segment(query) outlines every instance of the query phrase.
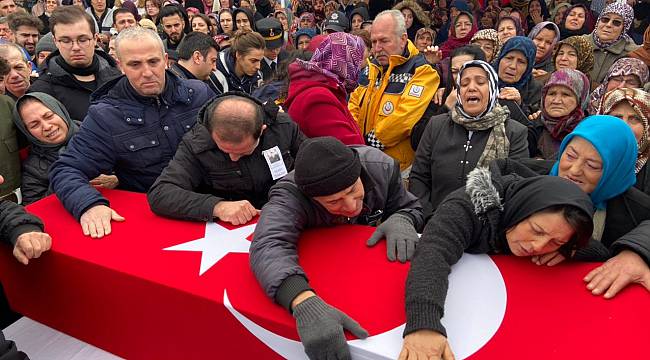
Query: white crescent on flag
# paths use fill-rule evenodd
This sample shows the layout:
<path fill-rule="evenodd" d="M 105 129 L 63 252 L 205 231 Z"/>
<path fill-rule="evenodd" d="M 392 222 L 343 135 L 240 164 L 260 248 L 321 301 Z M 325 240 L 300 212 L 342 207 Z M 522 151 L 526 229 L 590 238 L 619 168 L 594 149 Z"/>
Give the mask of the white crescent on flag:
<path fill-rule="evenodd" d="M 487 255 L 475 255 L 465 254 L 457 264 L 453 266 L 449 279 L 449 288 L 445 308 L 445 316 L 442 321 L 446 328 L 451 347 L 457 359 L 467 358 L 484 346 L 497 331 L 505 314 L 507 295 L 504 281 L 496 265 Z M 403 324 L 386 332 L 362 340 L 358 339 L 348 341 L 352 358 L 356 360 L 385 359 L 396 359 L 399 355 L 402 343 L 402 335 L 405 325 Z M 279 355 L 287 359 L 308 359 L 300 342 L 276 334 L 257 324 L 236 310 L 231 303 L 225 289 L 224 294 L 224 304 L 234 317 L 250 332 L 266 345 Z"/>

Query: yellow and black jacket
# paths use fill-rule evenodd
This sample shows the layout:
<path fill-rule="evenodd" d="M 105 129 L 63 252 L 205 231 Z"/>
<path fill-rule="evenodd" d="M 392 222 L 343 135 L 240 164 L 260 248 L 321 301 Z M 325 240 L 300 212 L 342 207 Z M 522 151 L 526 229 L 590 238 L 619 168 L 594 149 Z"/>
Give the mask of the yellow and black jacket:
<path fill-rule="evenodd" d="M 422 117 L 439 85 L 440 79 L 436 70 L 430 65 L 409 40 L 404 55 L 391 55 L 388 66 L 385 70 L 376 60 L 371 61 L 361 73 L 359 87 L 351 94 L 348 106 L 351 113 L 359 125 L 367 144 L 383 150 L 387 154 L 399 161 L 401 170 L 408 168 L 414 159 L 414 151 L 410 143 L 410 136 L 412 128 Z"/>

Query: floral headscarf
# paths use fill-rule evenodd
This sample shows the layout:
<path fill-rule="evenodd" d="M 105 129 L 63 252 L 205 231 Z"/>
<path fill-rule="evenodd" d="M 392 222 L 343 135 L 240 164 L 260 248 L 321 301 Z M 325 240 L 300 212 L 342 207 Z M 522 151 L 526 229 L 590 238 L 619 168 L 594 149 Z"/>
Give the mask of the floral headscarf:
<path fill-rule="evenodd" d="M 643 134 L 641 138 L 638 142 L 638 154 L 635 169 L 637 174 L 641 170 L 646 163 L 650 155 L 649 123 L 650 111 L 650 94 L 640 89 L 624 88 L 626 89 L 616 89 L 609 92 L 604 96 L 601 109 L 599 110 L 599 114 L 609 114 L 616 105 L 623 101 L 627 101 L 634 109 L 637 114 L 641 119 L 643 124 Z"/>
<path fill-rule="evenodd" d="M 497 57 L 501 49 L 502 45 L 498 37 L 497 31 L 493 29 L 484 29 L 478 31 L 471 39 L 470 43 L 474 43 L 475 40 L 488 40 L 493 42 L 494 49 L 493 52 L 493 59 Z"/>
<path fill-rule="evenodd" d="M 614 77 L 619 76 L 634 75 L 638 76 L 642 86 L 648 81 L 649 75 L 648 66 L 641 60 L 633 58 L 621 58 L 614 63 L 610 68 L 602 84 L 595 89 L 592 94 L 588 110 L 592 114 L 597 112 L 601 105 L 602 99 L 607 90 L 609 80 Z"/>
<path fill-rule="evenodd" d="M 614 44 L 626 36 L 632 24 L 634 17 L 634 13 L 633 8 L 629 6 L 626 2 L 618 2 L 621 0 L 617 0 L 617 2 L 612 3 L 606 7 L 600 14 L 597 20 L 599 24 L 602 17 L 607 14 L 615 14 L 620 15 L 623 19 L 624 23 L 623 28 L 620 35 L 614 40 L 609 42 L 605 42 L 601 41 L 597 34 L 597 28 L 592 33 L 593 39 L 596 46 L 601 49 L 606 48 Z"/>
<path fill-rule="evenodd" d="M 309 62 L 298 59 L 294 60 L 299 66 L 307 70 L 317 72 L 335 80 L 349 92 L 356 88 L 361 64 L 364 58 L 366 47 L 364 42 L 360 37 L 342 32 L 338 32 L 327 35 L 325 38 L 315 50 L 313 56 Z"/>
<path fill-rule="evenodd" d="M 553 54 L 553 65 L 555 65 L 558 52 L 562 45 L 567 45 L 572 47 L 577 53 L 577 70 L 578 70 L 585 74 L 589 74 L 593 68 L 595 60 L 593 52 L 594 48 L 592 42 L 588 38 L 581 36 L 572 36 L 558 42 L 558 43 Z"/>
<path fill-rule="evenodd" d="M 590 89 L 590 82 L 586 75 L 577 70 L 569 69 L 562 69 L 552 73 L 549 79 L 542 89 L 541 108 L 541 120 L 553 139 L 560 141 L 573 130 L 584 117 L 584 110 Z M 562 86 L 570 90 L 577 100 L 576 108 L 567 115 L 559 118 L 552 117 L 546 110 L 545 103 L 545 99 L 549 90 L 552 86 Z"/>
<path fill-rule="evenodd" d="M 520 80 L 515 83 L 506 83 L 499 79 L 499 88 L 506 87 L 514 87 L 520 90 L 531 80 L 533 67 L 535 63 L 536 47 L 532 40 L 526 37 L 520 36 L 515 36 L 507 41 L 503 46 L 499 55 L 494 64 L 494 68 L 498 70 L 500 61 L 511 51 L 519 51 L 523 53 L 527 60 L 527 67 Z"/>
<path fill-rule="evenodd" d="M 538 63 L 542 63 L 551 57 L 553 53 L 553 49 L 555 45 L 556 45 L 560 38 L 560 31 L 558 27 L 555 23 L 548 21 L 543 21 L 533 27 L 528 36 L 532 40 L 544 29 L 552 30 L 555 35 L 551 46 L 547 52 L 543 57 Z"/>

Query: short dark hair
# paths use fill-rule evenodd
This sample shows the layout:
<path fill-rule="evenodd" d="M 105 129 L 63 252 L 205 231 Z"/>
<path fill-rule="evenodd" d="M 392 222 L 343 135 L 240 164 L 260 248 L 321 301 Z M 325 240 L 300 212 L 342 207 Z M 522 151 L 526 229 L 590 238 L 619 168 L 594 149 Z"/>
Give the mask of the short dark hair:
<path fill-rule="evenodd" d="M 186 60 L 190 59 L 195 51 L 197 51 L 204 57 L 206 57 L 211 48 L 218 51 L 219 47 L 212 37 L 206 34 L 197 32 L 192 32 L 183 37 L 177 48 L 178 58 L 180 60 Z"/>
<path fill-rule="evenodd" d="M 238 143 L 244 140 L 248 136 L 252 136 L 255 141 L 261 136 L 264 114 L 261 106 L 254 101 L 246 97 L 233 94 L 229 96 L 227 92 L 226 95 L 218 97 L 211 102 L 206 109 L 207 120 L 205 125 L 211 133 L 216 131 L 221 139 L 227 142 L 234 143 Z M 224 112 L 221 108 L 224 103 L 232 101 L 246 104 L 253 106 L 255 115 L 253 119 L 249 119 L 247 111 L 231 112 L 232 113 Z"/>
<path fill-rule="evenodd" d="M 471 44 L 467 45 L 454 49 L 451 53 L 450 58 L 465 55 L 472 56 L 474 60 L 479 60 L 486 61 L 485 54 L 478 45 Z"/>
<path fill-rule="evenodd" d="M 43 29 L 44 25 L 40 19 L 32 15 L 20 13 L 12 13 L 7 16 L 8 25 L 11 30 L 15 33 L 19 27 L 25 26 L 34 28 L 38 30 L 39 32 Z"/>
<path fill-rule="evenodd" d="M 114 24 L 116 23 L 117 15 L 122 14 L 132 14 L 135 20 L 135 16 L 129 9 L 125 8 L 119 8 L 114 10 L 112 15 L 113 23 Z"/>
<path fill-rule="evenodd" d="M 192 22 L 194 18 L 200 18 L 205 21 L 207 25 L 210 30 L 210 35 L 214 35 L 216 32 L 213 26 L 209 16 L 202 13 L 200 13 L 193 16 Z"/>
<path fill-rule="evenodd" d="M 54 30 L 56 25 L 61 24 L 69 25 L 78 23 L 79 22 L 85 20 L 89 27 L 92 34 L 93 35 L 97 34 L 96 33 L 95 23 L 91 15 L 79 7 L 70 5 L 72 6 L 58 6 L 52 13 L 49 19 L 50 26 L 50 30 L 55 37 L 56 35 Z"/>
<path fill-rule="evenodd" d="M 0 57 L 0 76 L 6 76 L 11 70 L 11 68 L 9 64 L 5 58 L 4 57 Z"/>
<path fill-rule="evenodd" d="M 186 19 L 186 15 L 180 7 L 175 5 L 176 4 L 169 4 L 161 8 L 158 18 L 159 21 L 166 17 L 177 15 L 183 20 Z"/>

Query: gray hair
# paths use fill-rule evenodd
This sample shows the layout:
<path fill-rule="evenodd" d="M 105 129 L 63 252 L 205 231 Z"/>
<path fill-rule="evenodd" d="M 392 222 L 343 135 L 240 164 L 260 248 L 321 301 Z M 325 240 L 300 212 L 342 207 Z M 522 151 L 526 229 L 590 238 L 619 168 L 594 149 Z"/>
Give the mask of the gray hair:
<path fill-rule="evenodd" d="M 375 17 L 375 21 L 381 17 L 386 16 L 390 16 L 394 20 L 396 24 L 395 29 L 395 34 L 399 37 L 402 35 L 407 33 L 407 31 L 405 23 L 405 19 L 402 13 L 398 10 L 393 9 L 391 10 L 386 10 L 381 12 Z M 374 20 L 373 23 L 374 26 Z"/>
<path fill-rule="evenodd" d="M 115 40 L 115 47 L 116 55 L 119 60 L 120 56 L 120 45 L 122 41 L 129 40 L 142 40 L 145 36 L 155 41 L 159 45 L 161 52 L 164 58 L 165 51 L 165 47 L 160 37 L 157 33 L 152 30 L 138 26 L 130 27 L 121 31 Z"/>
<path fill-rule="evenodd" d="M 20 46 L 14 43 L 9 42 L 5 42 L 1 44 L 0 45 L 0 57 L 5 58 L 5 59 L 10 55 L 10 51 L 12 50 L 18 53 L 23 61 L 28 62 L 29 60 L 25 55 L 25 54 Z"/>

